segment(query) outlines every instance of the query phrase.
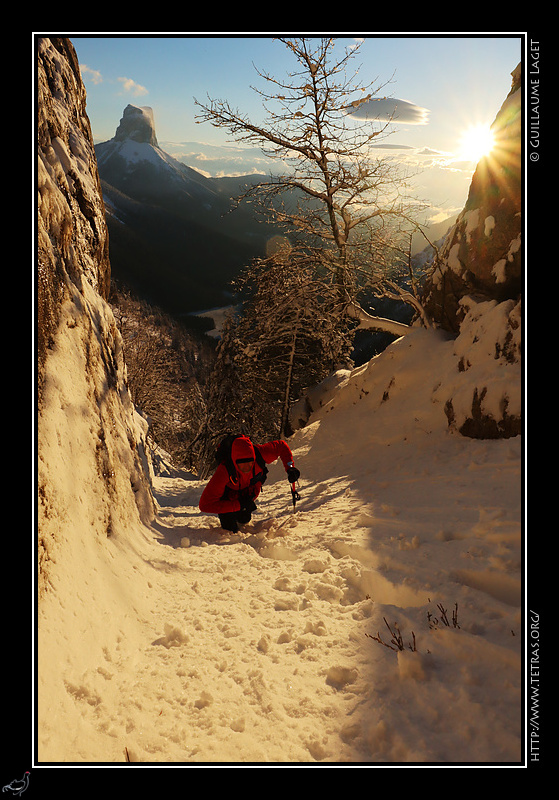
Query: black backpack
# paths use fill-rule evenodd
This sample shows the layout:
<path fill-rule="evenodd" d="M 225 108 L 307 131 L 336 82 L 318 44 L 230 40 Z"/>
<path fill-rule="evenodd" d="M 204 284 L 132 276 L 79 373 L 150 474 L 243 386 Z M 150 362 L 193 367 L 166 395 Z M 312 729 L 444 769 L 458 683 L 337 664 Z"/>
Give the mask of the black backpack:
<path fill-rule="evenodd" d="M 220 442 L 216 450 L 216 459 L 218 464 L 225 464 L 232 482 L 237 484 L 237 472 L 231 454 L 232 445 L 235 439 L 240 437 L 238 434 L 228 434 Z M 257 445 L 253 444 L 256 461 L 260 469 L 251 480 L 250 485 L 257 483 L 263 484 L 267 478 L 268 470 L 266 463 L 263 458 Z"/>

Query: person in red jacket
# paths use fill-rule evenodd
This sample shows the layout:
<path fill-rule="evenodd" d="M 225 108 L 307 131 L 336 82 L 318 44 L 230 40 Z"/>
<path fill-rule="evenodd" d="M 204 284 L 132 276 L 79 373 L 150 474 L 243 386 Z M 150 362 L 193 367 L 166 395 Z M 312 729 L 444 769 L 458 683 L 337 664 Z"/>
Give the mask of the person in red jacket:
<path fill-rule="evenodd" d="M 220 463 L 215 472 L 203 491 L 199 503 L 199 508 L 202 513 L 218 515 L 223 529 L 237 533 L 238 524 L 244 524 L 250 521 L 253 512 L 256 508 L 255 501 L 259 495 L 268 470 L 260 464 L 269 464 L 281 458 L 291 484 L 299 479 L 301 473 L 294 466 L 292 452 L 284 440 L 277 440 L 261 445 L 254 445 L 247 436 L 236 437 L 231 446 L 231 459 L 229 466 L 225 463 Z M 262 457 L 257 460 L 255 448 Z"/>

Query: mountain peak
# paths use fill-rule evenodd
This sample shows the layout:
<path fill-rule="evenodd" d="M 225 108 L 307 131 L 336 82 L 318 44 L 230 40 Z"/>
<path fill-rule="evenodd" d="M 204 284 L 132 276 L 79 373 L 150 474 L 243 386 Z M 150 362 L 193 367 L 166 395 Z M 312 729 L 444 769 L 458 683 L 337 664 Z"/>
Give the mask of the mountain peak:
<path fill-rule="evenodd" d="M 125 108 L 114 137 L 106 142 L 96 145 L 96 152 L 100 177 L 107 183 L 134 198 L 143 200 L 179 191 L 191 197 L 197 197 L 198 201 L 212 201 L 216 193 L 203 175 L 165 153 L 159 146 L 156 136 L 153 109 L 147 106 L 142 107 L 129 104 Z"/>
<path fill-rule="evenodd" d="M 158 147 L 155 131 L 154 117 L 152 108 L 147 106 L 141 107 L 130 104 L 125 108 L 114 138 L 115 141 L 122 141 L 130 139 L 136 142 L 149 144 L 153 146 Z"/>

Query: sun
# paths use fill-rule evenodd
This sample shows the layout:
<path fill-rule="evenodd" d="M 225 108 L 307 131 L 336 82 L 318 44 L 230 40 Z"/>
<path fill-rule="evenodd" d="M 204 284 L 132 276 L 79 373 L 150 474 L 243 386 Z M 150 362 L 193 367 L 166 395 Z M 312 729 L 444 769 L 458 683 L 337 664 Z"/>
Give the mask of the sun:
<path fill-rule="evenodd" d="M 464 131 L 461 136 L 459 146 L 459 155 L 462 159 L 477 162 L 484 156 L 488 156 L 495 144 L 493 133 L 489 125 L 480 125 L 471 126 Z"/>

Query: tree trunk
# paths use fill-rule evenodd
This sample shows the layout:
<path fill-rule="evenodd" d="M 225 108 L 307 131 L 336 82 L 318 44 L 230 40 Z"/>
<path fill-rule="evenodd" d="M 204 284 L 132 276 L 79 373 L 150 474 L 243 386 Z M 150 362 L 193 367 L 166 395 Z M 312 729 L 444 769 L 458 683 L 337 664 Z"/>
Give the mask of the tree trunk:
<path fill-rule="evenodd" d="M 288 420 L 290 405 L 290 398 L 292 382 L 292 377 L 295 359 L 298 323 L 296 325 L 293 334 L 289 356 L 288 367 L 285 388 L 284 398 L 281 419 L 280 434 L 280 438 L 285 438 L 288 424 Z"/>

